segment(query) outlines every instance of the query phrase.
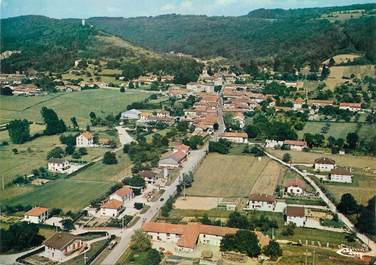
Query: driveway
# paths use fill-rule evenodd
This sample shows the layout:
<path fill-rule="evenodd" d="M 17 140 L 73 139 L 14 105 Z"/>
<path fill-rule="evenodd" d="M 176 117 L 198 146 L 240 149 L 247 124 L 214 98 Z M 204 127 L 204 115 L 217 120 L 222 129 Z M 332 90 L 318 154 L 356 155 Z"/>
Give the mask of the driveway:
<path fill-rule="evenodd" d="M 119 140 L 122 146 L 126 144 L 130 144 L 131 142 L 135 141 L 128 133 L 125 128 L 121 127 L 122 126 L 117 126 L 116 128 L 118 132 L 118 134 Z"/>

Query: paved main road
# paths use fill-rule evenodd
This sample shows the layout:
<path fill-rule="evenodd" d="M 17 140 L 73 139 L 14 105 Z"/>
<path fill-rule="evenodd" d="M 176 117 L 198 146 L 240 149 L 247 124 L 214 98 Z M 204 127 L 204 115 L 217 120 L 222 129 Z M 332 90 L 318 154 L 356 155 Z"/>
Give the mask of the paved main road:
<path fill-rule="evenodd" d="M 208 149 L 207 143 L 203 148 L 191 152 L 187 161 L 183 165 L 182 169 L 180 171 L 180 176 L 169 186 L 165 190 L 165 191 L 161 197 L 165 200 L 161 201 L 159 200 L 153 203 L 148 211 L 140 216 L 141 217 L 135 225 L 130 228 L 125 229 L 120 232 L 120 241 L 111 252 L 103 261 L 100 265 L 112 265 L 116 263 L 124 252 L 129 246 L 132 236 L 136 230 L 141 228 L 144 222 L 150 221 L 155 215 L 157 215 L 160 209 L 170 197 L 174 195 L 180 182 L 180 177 L 185 173 L 192 171 L 199 165 L 201 161 L 205 156 Z"/>
<path fill-rule="evenodd" d="M 303 177 L 315 190 L 326 204 L 332 213 L 337 214 L 340 220 L 352 231 L 356 234 L 356 236 L 370 248 L 370 251 L 365 253 L 358 253 L 360 254 L 376 256 L 376 243 L 364 234 L 358 232 L 354 225 L 346 216 L 341 213 L 337 211 L 335 204 L 331 201 L 314 181 L 310 178 L 308 174 L 302 172 L 294 166 L 289 164 L 274 156 L 266 152 L 265 154 L 272 159 L 288 167 Z"/>

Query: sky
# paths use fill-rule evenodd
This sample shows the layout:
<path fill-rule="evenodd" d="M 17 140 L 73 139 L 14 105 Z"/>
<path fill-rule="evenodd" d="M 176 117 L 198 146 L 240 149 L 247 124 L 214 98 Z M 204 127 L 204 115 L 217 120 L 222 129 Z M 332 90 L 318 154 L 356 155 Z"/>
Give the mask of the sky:
<path fill-rule="evenodd" d="M 346 5 L 364 3 L 375 3 L 376 0 L 370 0 L 366 1 L 358 0 L 261 0 L 0 0 L 1 11 L 0 16 L 3 18 L 24 15 L 43 15 L 55 18 L 85 18 L 97 16 L 124 17 L 151 16 L 174 13 L 179 14 L 197 14 L 214 16 L 234 16 L 245 15 L 250 11 L 259 8 L 297 8 Z"/>

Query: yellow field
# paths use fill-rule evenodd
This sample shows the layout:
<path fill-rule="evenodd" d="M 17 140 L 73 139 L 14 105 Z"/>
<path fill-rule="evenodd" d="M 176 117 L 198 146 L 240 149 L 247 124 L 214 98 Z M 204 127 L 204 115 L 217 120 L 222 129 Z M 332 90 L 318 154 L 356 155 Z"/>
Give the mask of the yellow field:
<path fill-rule="evenodd" d="M 355 65 L 351 66 L 336 66 L 330 67 L 330 73 L 325 83 L 328 88 L 332 90 L 339 84 L 343 83 L 349 79 L 343 79 L 343 75 L 344 76 L 350 77 L 353 73 L 357 78 L 362 78 L 367 75 L 371 76 L 375 76 L 375 69 L 373 65 Z"/>
<path fill-rule="evenodd" d="M 353 61 L 355 59 L 360 57 L 362 55 L 356 54 L 338 54 L 340 55 L 333 56 L 333 58 L 335 62 L 335 64 L 338 64 L 343 63 L 349 61 Z M 328 64 L 330 59 L 329 57 L 328 59 L 323 62 L 323 64 Z"/>
<path fill-rule="evenodd" d="M 217 197 L 247 197 L 250 193 L 257 180 L 262 174 L 265 171 L 270 172 L 275 170 L 274 165 L 271 168 L 270 159 L 263 157 L 260 161 L 256 158 L 251 156 L 223 155 L 213 153 L 208 155 L 197 171 L 194 178 L 193 186 L 187 190 L 187 195 L 192 196 Z"/>
<path fill-rule="evenodd" d="M 273 161 L 269 161 L 265 169 L 258 178 L 251 191 L 251 193 L 260 193 L 260 191 L 265 194 L 273 195 L 274 191 L 279 179 L 283 174 L 282 174 L 284 170 L 283 170 L 277 162 Z"/>

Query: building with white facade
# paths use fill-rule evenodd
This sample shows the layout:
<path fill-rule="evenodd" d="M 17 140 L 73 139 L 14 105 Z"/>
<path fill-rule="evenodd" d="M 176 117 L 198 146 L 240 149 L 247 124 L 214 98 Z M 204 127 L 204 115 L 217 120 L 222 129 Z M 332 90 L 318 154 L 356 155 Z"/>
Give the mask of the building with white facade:
<path fill-rule="evenodd" d="M 129 110 L 125 112 L 121 113 L 121 118 L 119 119 L 124 120 L 138 120 L 140 117 L 141 111 L 140 111 L 136 109 L 133 109 Z"/>
<path fill-rule="evenodd" d="M 305 186 L 305 182 L 303 180 L 296 178 L 294 179 L 288 179 L 285 183 L 285 192 L 290 195 L 297 196 L 303 195 Z"/>
<path fill-rule="evenodd" d="M 316 171 L 323 172 L 329 172 L 335 168 L 336 166 L 336 164 L 334 160 L 326 157 L 323 157 L 315 159 L 314 164 L 314 168 Z"/>
<path fill-rule="evenodd" d="M 298 227 L 304 227 L 307 220 L 307 218 L 305 214 L 305 210 L 304 207 L 299 207 L 287 206 L 286 209 L 286 224 L 291 223 L 295 224 Z"/>
<path fill-rule="evenodd" d="M 53 236 L 46 240 L 44 244 L 45 246 L 45 250 L 41 255 L 50 259 L 54 261 L 61 262 L 66 260 L 68 256 L 77 251 L 85 247 L 85 243 L 78 237 L 74 235 L 67 233 L 63 232 L 59 232 L 54 234 Z"/>
<path fill-rule="evenodd" d="M 306 142 L 305 141 L 295 140 L 285 140 L 284 143 L 284 145 L 286 145 L 290 147 L 290 150 L 301 151 L 306 148 L 308 148 L 308 146 Z"/>
<path fill-rule="evenodd" d="M 100 215 L 114 218 L 118 216 L 123 210 L 123 201 L 118 200 L 114 199 L 110 199 L 100 206 Z"/>
<path fill-rule="evenodd" d="M 274 196 L 265 194 L 251 194 L 249 198 L 248 209 L 251 210 L 270 211 L 274 211 L 276 207 L 276 200 Z"/>
<path fill-rule="evenodd" d="M 352 177 L 351 168 L 346 168 L 339 167 L 332 169 L 329 175 L 329 180 L 333 182 L 350 183 L 352 183 Z"/>
<path fill-rule="evenodd" d="M 265 147 L 268 148 L 279 148 L 283 146 L 284 142 L 282 141 L 272 140 L 268 140 L 268 138 L 265 142 Z"/>
<path fill-rule="evenodd" d="M 238 143 L 248 143 L 248 137 L 247 133 L 239 132 L 225 132 L 220 135 L 221 140 L 222 139 L 225 139 L 231 142 Z"/>
<path fill-rule="evenodd" d="M 361 111 L 362 107 L 361 109 L 361 104 L 359 103 L 352 103 L 342 102 L 341 104 L 340 102 L 339 109 L 341 109 L 348 110 L 354 112 Z"/>
<path fill-rule="evenodd" d="M 123 202 L 123 204 L 127 201 L 132 200 L 130 199 L 134 198 L 134 194 L 132 188 L 128 187 L 123 187 L 117 190 L 112 194 L 109 197 L 110 200 L 115 200 Z"/>
<path fill-rule="evenodd" d="M 35 207 L 25 213 L 24 218 L 21 220 L 29 223 L 33 223 L 37 224 L 42 223 L 48 218 L 48 208 L 40 207 Z"/>
<path fill-rule="evenodd" d="M 61 159 L 57 159 L 53 158 L 48 160 L 48 171 L 58 173 L 63 173 L 68 169 L 70 168 L 70 164 L 69 161 Z"/>
<path fill-rule="evenodd" d="M 87 131 L 80 134 L 80 135 L 76 137 L 76 146 L 79 147 L 93 147 L 94 145 L 94 135 L 90 132 Z"/>

